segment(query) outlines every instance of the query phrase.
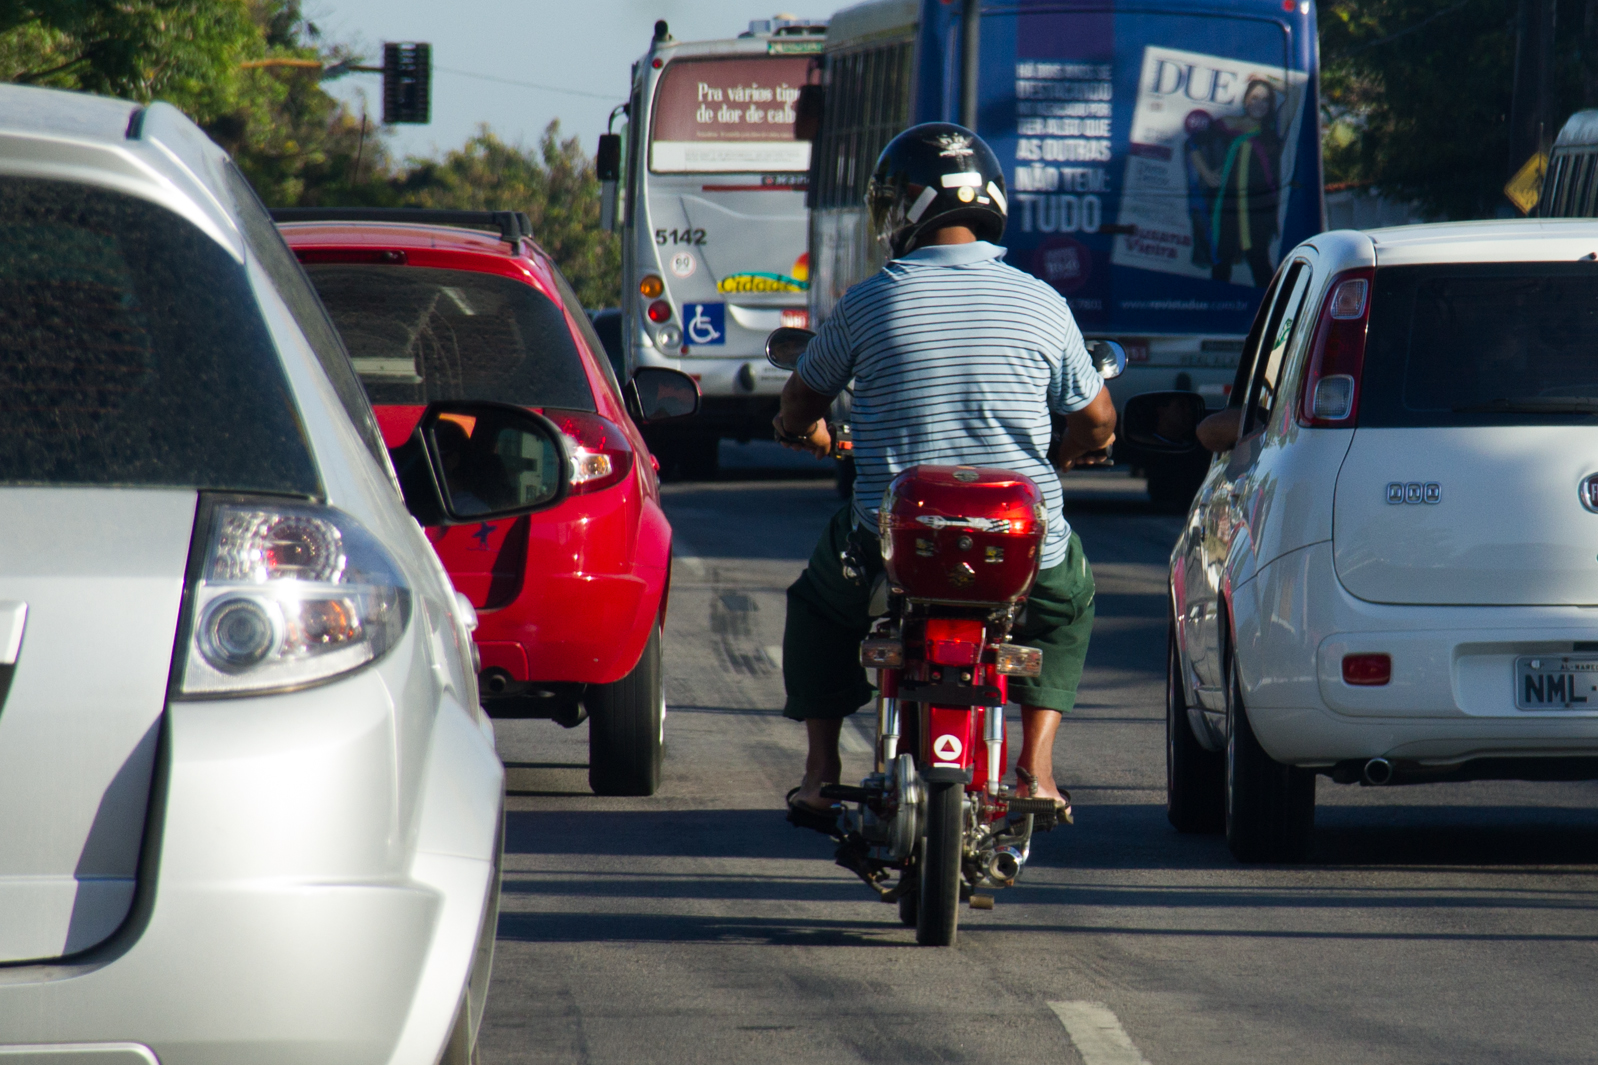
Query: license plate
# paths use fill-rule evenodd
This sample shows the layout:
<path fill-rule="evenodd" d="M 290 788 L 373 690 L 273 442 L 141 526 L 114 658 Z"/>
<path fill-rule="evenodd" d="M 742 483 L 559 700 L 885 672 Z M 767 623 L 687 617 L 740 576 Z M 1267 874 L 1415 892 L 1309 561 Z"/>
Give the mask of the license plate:
<path fill-rule="evenodd" d="M 1557 655 L 1523 656 L 1516 659 L 1516 705 L 1521 710 L 1598 710 L 1598 655 Z"/>

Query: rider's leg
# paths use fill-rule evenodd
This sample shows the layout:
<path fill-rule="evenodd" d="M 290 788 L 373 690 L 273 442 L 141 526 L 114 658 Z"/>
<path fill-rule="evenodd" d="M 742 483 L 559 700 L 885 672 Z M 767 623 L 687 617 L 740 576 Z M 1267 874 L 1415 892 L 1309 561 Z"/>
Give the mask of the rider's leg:
<path fill-rule="evenodd" d="M 1009 697 L 1022 705 L 1023 743 L 1016 763 L 1020 794 L 1028 795 L 1027 774 L 1037 783 L 1038 797 L 1063 798 L 1052 774 L 1054 742 L 1062 714 L 1073 709 L 1085 662 L 1094 614 L 1094 582 L 1078 537 L 1073 533 L 1063 562 L 1040 573 L 1028 599 L 1023 617 L 1011 635 L 1016 643 L 1037 647 L 1043 651 L 1043 673 L 1038 677 L 1010 677 Z"/>
<path fill-rule="evenodd" d="M 1022 706 L 1023 744 L 1017 760 L 1018 780 L 1024 780 L 1021 770 L 1030 775 L 1036 785 L 1036 797 L 1061 799 L 1053 774 L 1053 754 L 1055 738 L 1062 716 L 1060 711 L 1045 707 Z M 1026 795 L 1028 790 L 1021 788 L 1019 794 Z"/>
<path fill-rule="evenodd" d="M 881 567 L 874 554 L 861 560 L 869 571 L 861 581 L 844 576 L 839 555 L 848 547 L 852 521 L 846 506 L 825 529 L 806 569 L 788 590 L 782 664 L 786 698 L 784 717 L 806 722 L 808 753 L 804 778 L 795 799 L 817 809 L 832 805 L 818 794 L 822 783 L 839 781 L 841 770 L 837 741 L 843 720 L 872 698 L 873 690 L 859 661 L 859 644 L 869 630 L 870 582 Z"/>
<path fill-rule="evenodd" d="M 820 796 L 821 785 L 839 782 L 841 774 L 841 758 L 839 748 L 842 719 L 811 718 L 805 721 L 808 747 L 805 772 L 799 791 L 794 797 L 794 801 L 819 809 L 829 806 L 831 802 Z"/>

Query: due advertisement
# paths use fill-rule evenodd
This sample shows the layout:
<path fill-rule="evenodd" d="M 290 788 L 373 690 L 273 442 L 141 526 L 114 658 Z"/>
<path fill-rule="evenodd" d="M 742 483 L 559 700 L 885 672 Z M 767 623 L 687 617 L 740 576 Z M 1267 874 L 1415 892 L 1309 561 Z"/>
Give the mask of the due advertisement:
<path fill-rule="evenodd" d="M 1130 334 L 1245 334 L 1262 294 L 1283 253 L 1320 228 L 1319 164 L 1308 63 L 1299 60 L 1290 22 L 1181 12 L 1039 11 L 983 17 L 980 130 L 1006 165 L 1010 191 L 1007 261 L 1042 278 L 1066 296 L 1085 331 Z"/>

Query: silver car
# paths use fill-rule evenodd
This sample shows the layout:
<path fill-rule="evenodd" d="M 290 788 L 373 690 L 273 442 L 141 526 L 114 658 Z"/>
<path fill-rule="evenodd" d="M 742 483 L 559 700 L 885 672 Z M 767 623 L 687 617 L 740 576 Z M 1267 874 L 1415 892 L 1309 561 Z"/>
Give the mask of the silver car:
<path fill-rule="evenodd" d="M 0 1065 L 471 1062 L 488 977 L 497 915 L 503 772 L 475 685 L 470 606 L 457 596 L 412 514 L 433 525 L 541 509 L 566 492 L 569 461 L 554 427 L 534 414 L 490 404 L 436 405 L 392 463 L 347 357 L 306 279 L 230 159 L 174 108 L 0 85 Z"/>

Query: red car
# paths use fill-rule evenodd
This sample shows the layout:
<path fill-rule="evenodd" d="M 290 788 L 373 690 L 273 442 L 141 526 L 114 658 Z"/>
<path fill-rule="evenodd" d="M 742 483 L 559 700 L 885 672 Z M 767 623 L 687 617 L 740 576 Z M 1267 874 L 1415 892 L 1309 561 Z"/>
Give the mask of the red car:
<path fill-rule="evenodd" d="M 566 434 L 572 455 L 571 497 L 553 509 L 511 520 L 425 530 L 450 576 L 479 612 L 480 692 L 492 716 L 550 718 L 568 727 L 590 720 L 590 782 L 597 794 L 652 794 L 659 782 L 665 712 L 660 640 L 668 599 L 672 532 L 660 505 L 657 468 L 636 426 L 693 414 L 698 408 L 698 385 L 680 372 L 647 367 L 621 386 L 586 315 L 553 261 L 533 240 L 523 213 L 353 209 L 275 210 L 282 234 L 310 277 L 345 342 L 391 450 L 409 439 L 427 402 L 441 400 L 496 400 L 538 410 Z"/>

